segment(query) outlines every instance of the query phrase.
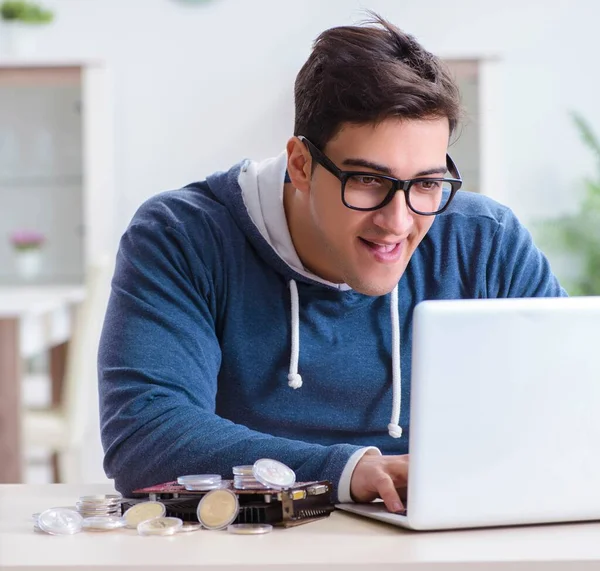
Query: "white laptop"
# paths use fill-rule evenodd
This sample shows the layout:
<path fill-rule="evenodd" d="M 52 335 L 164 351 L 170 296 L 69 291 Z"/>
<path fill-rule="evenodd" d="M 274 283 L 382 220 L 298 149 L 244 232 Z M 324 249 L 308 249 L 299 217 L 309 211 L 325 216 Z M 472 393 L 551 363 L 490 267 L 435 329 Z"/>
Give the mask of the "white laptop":
<path fill-rule="evenodd" d="M 414 315 L 410 434 L 409 438 L 410 464 L 406 515 L 388 513 L 383 504 L 340 504 L 339 508 L 399 526 L 421 530 L 600 520 L 600 297 L 554 298 L 426 301 L 416 307 Z"/>

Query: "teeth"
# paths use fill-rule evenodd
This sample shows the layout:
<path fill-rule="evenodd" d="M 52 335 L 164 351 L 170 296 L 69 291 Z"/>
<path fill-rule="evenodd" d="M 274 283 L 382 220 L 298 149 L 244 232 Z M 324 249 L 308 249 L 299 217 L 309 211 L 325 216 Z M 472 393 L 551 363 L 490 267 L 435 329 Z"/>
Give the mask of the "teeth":
<path fill-rule="evenodd" d="M 377 246 L 379 251 L 386 252 L 391 252 L 396 246 L 396 244 L 382 244 L 375 242 L 370 242 L 374 245 Z"/>

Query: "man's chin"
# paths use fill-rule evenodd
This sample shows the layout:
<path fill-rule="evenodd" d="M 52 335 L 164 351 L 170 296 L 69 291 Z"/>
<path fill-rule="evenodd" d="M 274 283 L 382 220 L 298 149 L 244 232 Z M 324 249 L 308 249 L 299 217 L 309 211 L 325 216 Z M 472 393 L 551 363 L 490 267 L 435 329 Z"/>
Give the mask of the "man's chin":
<path fill-rule="evenodd" d="M 348 280 L 346 283 L 355 291 L 364 295 L 376 297 L 389 294 L 396 286 L 401 276 L 396 279 L 392 280 L 388 279 L 390 278 L 377 280 L 374 279 L 370 280 L 364 279 Z"/>

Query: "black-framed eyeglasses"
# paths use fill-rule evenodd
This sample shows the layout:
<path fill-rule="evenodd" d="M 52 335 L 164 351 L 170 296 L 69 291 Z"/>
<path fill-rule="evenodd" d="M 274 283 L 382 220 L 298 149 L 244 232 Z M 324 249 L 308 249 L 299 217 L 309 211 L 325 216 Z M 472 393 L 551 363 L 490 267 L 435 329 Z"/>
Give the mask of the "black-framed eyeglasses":
<path fill-rule="evenodd" d="M 453 178 L 443 178 L 421 177 L 408 180 L 402 180 L 372 172 L 344 171 L 340 169 L 320 150 L 304 136 L 297 136 L 305 144 L 314 160 L 341 181 L 341 195 L 343 204 L 350 209 L 361 211 L 373 211 L 381 208 L 390 203 L 398 191 L 404 191 L 406 204 L 413 212 L 419 215 L 436 215 L 442 213 L 447 208 L 457 192 L 462 186 L 462 180 L 459 171 L 450 155 L 446 155 L 447 169 Z"/>

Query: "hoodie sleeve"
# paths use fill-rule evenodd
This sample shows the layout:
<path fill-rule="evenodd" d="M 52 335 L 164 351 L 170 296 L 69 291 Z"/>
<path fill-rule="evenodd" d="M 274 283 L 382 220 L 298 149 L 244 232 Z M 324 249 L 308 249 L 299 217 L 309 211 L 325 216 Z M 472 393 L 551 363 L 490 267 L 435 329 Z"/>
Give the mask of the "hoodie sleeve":
<path fill-rule="evenodd" d="M 138 214 L 121 240 L 110 298 L 100 344 L 98 365 L 102 440 L 105 453 L 104 466 L 108 477 L 114 478 L 116 488 L 125 495 L 137 488 L 173 480 L 181 475 L 193 473 L 217 473 L 228 477 L 234 465 L 252 463 L 260 457 L 269 457 L 282 461 L 295 470 L 299 481 L 326 479 L 333 483 L 336 495 L 339 478 L 348 460 L 360 447 L 345 444 L 325 446 L 276 437 L 254 431 L 218 416 L 215 412 L 218 374 L 221 362 L 221 352 L 215 329 L 216 299 L 213 280 L 186 236 L 175 227 L 151 216 L 149 220 Z"/>
<path fill-rule="evenodd" d="M 487 296 L 493 298 L 510 297 L 562 297 L 567 295 L 552 272 L 548 259 L 536 246 L 529 231 L 522 225 L 512 211 L 506 207 L 504 214 L 500 219 L 492 239 L 488 261 L 487 274 Z"/>

